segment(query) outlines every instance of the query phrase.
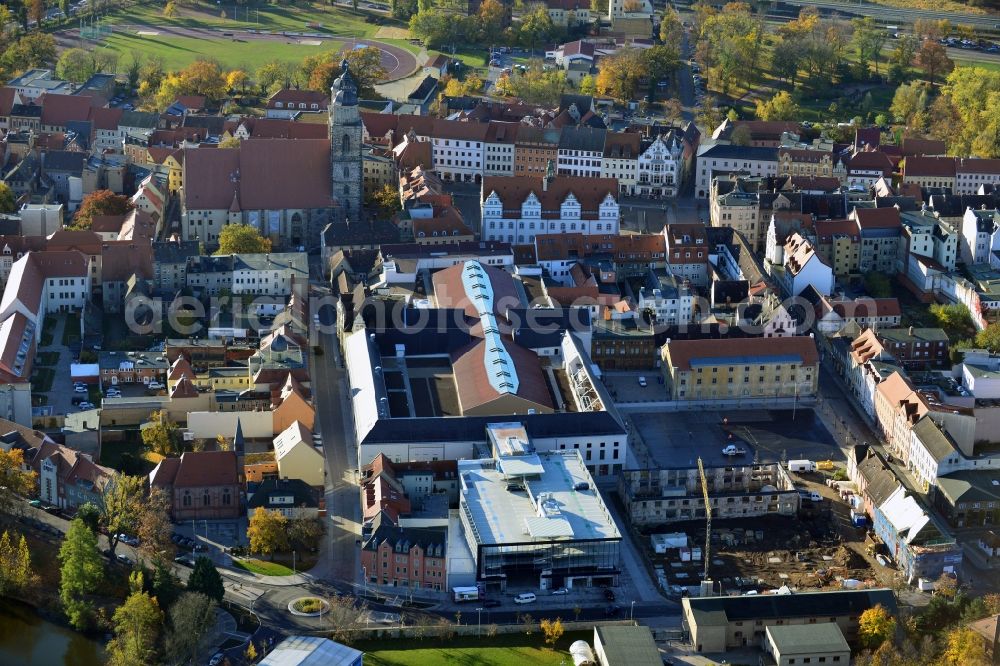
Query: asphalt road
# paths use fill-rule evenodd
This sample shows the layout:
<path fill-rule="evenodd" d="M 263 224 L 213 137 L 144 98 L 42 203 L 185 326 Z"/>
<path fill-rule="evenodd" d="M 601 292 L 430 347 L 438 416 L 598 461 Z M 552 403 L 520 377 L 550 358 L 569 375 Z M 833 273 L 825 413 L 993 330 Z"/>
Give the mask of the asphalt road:
<path fill-rule="evenodd" d="M 955 24 L 963 24 L 972 25 L 978 28 L 994 29 L 1000 22 L 1000 16 L 987 14 L 981 15 L 935 10 L 926 10 L 911 8 L 897 8 L 876 4 L 853 2 L 838 2 L 830 0 L 783 0 L 786 4 L 800 6 L 812 6 L 865 16 L 871 16 L 884 23 L 909 24 L 918 18 L 939 20 L 944 19 L 948 20 Z"/>

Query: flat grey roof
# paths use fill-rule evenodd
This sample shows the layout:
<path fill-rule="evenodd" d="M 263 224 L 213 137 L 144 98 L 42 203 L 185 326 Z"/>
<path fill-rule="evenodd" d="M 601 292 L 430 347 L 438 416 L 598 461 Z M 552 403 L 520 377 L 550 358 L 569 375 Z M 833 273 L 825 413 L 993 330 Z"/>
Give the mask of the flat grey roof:
<path fill-rule="evenodd" d="M 543 470 L 542 475 L 520 479 L 525 491 L 510 491 L 506 490 L 507 480 L 495 467 L 494 460 L 460 461 L 458 469 L 462 485 L 462 500 L 475 527 L 477 540 L 481 544 L 500 544 L 556 540 L 621 539 L 620 534 L 579 454 L 574 450 L 538 454 Z M 589 489 L 580 491 L 574 490 L 574 485 L 587 482 Z M 539 498 L 543 498 L 541 515 L 536 509 Z"/>

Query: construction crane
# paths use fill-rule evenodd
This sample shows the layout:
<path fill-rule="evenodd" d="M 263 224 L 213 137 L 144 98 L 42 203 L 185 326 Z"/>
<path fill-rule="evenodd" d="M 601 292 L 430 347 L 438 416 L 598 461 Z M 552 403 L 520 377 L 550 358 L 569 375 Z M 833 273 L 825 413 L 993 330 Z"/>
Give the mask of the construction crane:
<path fill-rule="evenodd" d="M 706 518 L 706 527 L 705 546 L 703 555 L 704 559 L 704 575 L 703 580 L 708 581 L 709 579 L 710 556 L 712 512 L 706 475 L 701 457 L 698 457 L 697 461 L 699 476 L 702 488 Z"/>

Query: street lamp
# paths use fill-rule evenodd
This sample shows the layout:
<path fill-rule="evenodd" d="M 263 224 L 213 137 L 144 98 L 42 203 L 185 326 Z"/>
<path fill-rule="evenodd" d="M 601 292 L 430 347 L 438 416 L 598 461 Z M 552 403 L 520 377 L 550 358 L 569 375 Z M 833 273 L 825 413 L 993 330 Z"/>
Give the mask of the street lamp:
<path fill-rule="evenodd" d="M 365 566 L 362 566 L 363 574 L 363 586 L 364 584 L 363 591 L 364 589 L 363 596 L 367 599 L 367 571 Z"/>
<path fill-rule="evenodd" d="M 477 637 L 481 637 L 481 614 L 484 608 L 481 607 L 476 608 L 478 616 L 477 627 Z"/>
<path fill-rule="evenodd" d="M 635 600 L 631 600 L 630 611 L 630 620 L 634 620 L 634 610 Z"/>

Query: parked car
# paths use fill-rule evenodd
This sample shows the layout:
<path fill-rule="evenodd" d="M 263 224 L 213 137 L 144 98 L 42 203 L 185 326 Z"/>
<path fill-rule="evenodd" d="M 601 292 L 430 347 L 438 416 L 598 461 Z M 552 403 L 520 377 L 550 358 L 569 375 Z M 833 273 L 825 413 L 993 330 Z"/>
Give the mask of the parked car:
<path fill-rule="evenodd" d="M 82 411 L 96 408 L 93 403 L 86 401 L 79 403 L 78 408 Z"/>
<path fill-rule="evenodd" d="M 514 597 L 514 602 L 517 604 L 525 604 L 535 602 L 537 597 L 534 593 L 527 592 L 525 593 L 520 593 Z"/>
<path fill-rule="evenodd" d="M 646 387 L 647 385 L 647 380 L 645 376 L 640 376 L 638 379 L 638 385 L 641 387 Z"/>
<path fill-rule="evenodd" d="M 186 554 L 182 554 L 175 557 L 174 562 L 183 566 L 192 567 L 194 566 L 194 561 L 191 556 Z"/>
<path fill-rule="evenodd" d="M 80 385 L 76 385 L 75 387 L 74 385 L 74 392 L 77 393 L 87 393 L 88 389 L 84 386 Z"/>
<path fill-rule="evenodd" d="M 147 385 L 149 389 L 154 390 L 161 390 L 164 388 L 163 384 L 158 381 L 150 381 Z"/>
<path fill-rule="evenodd" d="M 746 450 L 741 447 L 734 445 L 728 445 L 722 449 L 723 455 L 730 456 L 746 455 Z"/>
<path fill-rule="evenodd" d="M 208 665 L 211 666 L 219 666 L 225 658 L 224 653 L 218 652 L 209 660 Z"/>
<path fill-rule="evenodd" d="M 555 589 L 550 593 L 553 595 L 565 595 L 569 593 L 568 589 L 564 587 L 560 587 L 560 588 Z"/>
<path fill-rule="evenodd" d="M 134 564 L 134 561 L 126 555 L 120 553 L 116 555 L 116 560 L 123 564 L 130 566 Z"/>
<path fill-rule="evenodd" d="M 117 397 L 121 397 L 121 393 L 119 389 L 111 388 L 105 393 L 106 397 L 110 397 L 113 398 Z"/>

